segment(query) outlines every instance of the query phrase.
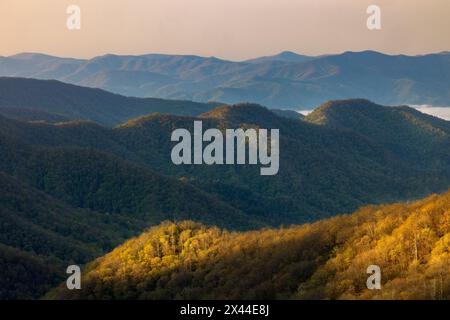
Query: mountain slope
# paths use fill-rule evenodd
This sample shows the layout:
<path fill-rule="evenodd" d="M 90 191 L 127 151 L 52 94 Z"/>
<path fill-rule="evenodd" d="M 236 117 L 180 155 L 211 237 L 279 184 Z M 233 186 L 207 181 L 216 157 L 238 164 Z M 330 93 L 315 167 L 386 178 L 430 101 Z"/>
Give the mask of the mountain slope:
<path fill-rule="evenodd" d="M 434 195 L 414 203 L 365 207 L 350 215 L 337 217 L 312 224 L 281 229 L 264 230 L 242 233 L 231 233 L 215 228 L 208 228 L 193 222 L 167 223 L 151 229 L 136 238 L 130 240 L 89 265 L 83 275 L 83 290 L 68 291 L 63 285 L 48 294 L 46 298 L 72 299 L 306 299 L 450 299 L 450 254 L 449 250 L 450 232 L 450 193 L 438 196 Z M 376 264 L 382 269 L 382 290 L 367 290 L 367 267 Z"/>
<path fill-rule="evenodd" d="M 123 160 L 116 156 L 87 147 L 83 148 L 71 146 L 48 147 L 31 145 L 19 140 L 10 140 L 7 135 L 2 135 L 0 130 L 0 146 L 3 156 L 0 162 L 0 169 L 53 196 L 75 207 L 86 208 L 105 213 L 121 213 L 143 222 L 147 225 L 159 222 L 168 218 L 179 219 L 193 219 L 232 228 L 243 228 L 255 226 L 249 217 L 205 192 L 200 190 L 185 182 L 163 176 L 148 168 Z M 83 142 L 88 143 L 86 139 L 82 137 Z M 35 125 L 29 124 L 30 129 Z M 90 132 L 85 132 L 88 137 Z M 90 139 L 96 140 L 90 135 Z M 41 127 L 39 123 L 35 126 Z"/>
<path fill-rule="evenodd" d="M 83 264 L 119 244 L 125 239 L 142 230 L 134 220 L 117 215 L 107 216 L 90 210 L 74 208 L 0 171 L 0 263 L 2 271 L 0 275 L 0 298 L 5 299 L 22 299 L 37 298 L 63 278 L 68 265 L 72 263 Z"/>
<path fill-rule="evenodd" d="M 405 106 L 397 107 L 384 107 L 365 100 L 352 99 L 352 100 L 331 101 L 322 105 L 306 117 L 304 121 L 337 129 L 350 130 L 370 138 L 391 151 L 417 165 L 422 165 L 426 162 L 440 161 L 439 159 L 450 159 L 450 122 L 424 114 L 414 109 Z M 449 166 L 450 162 L 446 161 L 442 165 Z"/>
<path fill-rule="evenodd" d="M 50 114 L 56 117 L 73 120 L 90 120 L 106 126 L 113 126 L 138 116 L 154 112 L 188 115 L 196 115 L 213 108 L 215 104 L 205 104 L 186 101 L 167 100 L 148 98 L 144 99 L 121 96 L 97 89 L 88 88 L 71 85 L 56 81 L 46 81 L 30 79 L 0 77 L 0 115 L 3 108 L 18 109 L 13 118 L 28 119 L 19 116 L 23 109 L 41 113 L 41 117 L 32 120 L 47 120 Z M 9 111 L 5 110 L 3 114 Z"/>
<path fill-rule="evenodd" d="M 62 280 L 61 273 L 58 269 L 48 265 L 41 259 L 28 253 L 0 244 L 0 267 L 2 271 L 0 278 L 0 300 L 20 300 L 37 298 L 43 295 L 52 287 Z"/>

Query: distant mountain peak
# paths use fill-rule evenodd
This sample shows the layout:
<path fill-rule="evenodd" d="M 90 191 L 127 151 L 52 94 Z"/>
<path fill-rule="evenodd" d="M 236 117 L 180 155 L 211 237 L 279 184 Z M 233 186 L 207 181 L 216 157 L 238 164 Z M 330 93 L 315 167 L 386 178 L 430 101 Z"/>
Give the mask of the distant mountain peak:
<path fill-rule="evenodd" d="M 44 57 L 53 57 L 51 56 L 46 54 L 33 52 L 22 52 L 12 55 L 8 56 L 14 58 L 32 58 L 41 56 Z"/>
<path fill-rule="evenodd" d="M 300 55 L 292 51 L 286 51 L 288 50 L 280 52 L 278 55 L 275 56 L 282 57 L 296 57 L 300 56 Z"/>
<path fill-rule="evenodd" d="M 290 62 L 302 62 L 310 60 L 314 58 L 314 57 L 303 55 L 301 55 L 291 51 L 283 51 L 275 55 L 268 56 L 264 56 L 244 61 L 250 63 L 260 63 L 273 61 Z"/>
<path fill-rule="evenodd" d="M 85 61 L 84 59 L 65 57 L 56 56 L 42 53 L 32 52 L 24 52 L 13 55 L 5 57 L 8 58 L 18 60 L 30 60 L 30 62 L 51 61 L 49 62 L 59 61 L 57 60 L 64 61 L 70 60 L 73 61 L 78 61 L 82 62 Z"/>
<path fill-rule="evenodd" d="M 350 51 L 346 51 L 342 54 L 362 54 L 371 55 L 369 54 L 378 55 L 386 55 L 386 54 L 373 50 L 366 50 L 358 51 L 354 51 L 348 50 Z"/>

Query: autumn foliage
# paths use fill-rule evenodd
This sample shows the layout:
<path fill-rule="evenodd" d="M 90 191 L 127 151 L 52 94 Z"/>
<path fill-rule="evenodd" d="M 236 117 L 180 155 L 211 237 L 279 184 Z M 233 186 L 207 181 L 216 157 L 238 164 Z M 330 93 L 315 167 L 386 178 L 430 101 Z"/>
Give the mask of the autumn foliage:
<path fill-rule="evenodd" d="M 83 279 L 83 289 L 79 291 L 69 291 L 62 286 L 48 294 L 46 298 L 80 299 L 316 299 L 450 299 L 450 193 L 442 195 L 434 195 L 417 202 L 365 207 L 350 215 L 341 216 L 310 224 L 285 228 L 245 232 L 230 232 L 188 221 L 176 223 L 167 222 L 152 228 L 138 237 L 130 240 L 88 266 Z M 373 264 L 380 265 L 382 273 L 382 290 L 370 290 L 366 288 L 367 267 Z"/>

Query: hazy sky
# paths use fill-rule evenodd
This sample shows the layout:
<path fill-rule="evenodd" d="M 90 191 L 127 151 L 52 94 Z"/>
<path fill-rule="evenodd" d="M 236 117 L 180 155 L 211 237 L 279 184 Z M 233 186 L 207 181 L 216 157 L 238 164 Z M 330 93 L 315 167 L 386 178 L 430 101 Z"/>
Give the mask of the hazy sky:
<path fill-rule="evenodd" d="M 160 53 L 193 54 L 238 60 L 290 50 L 303 54 L 312 55 L 371 49 L 388 53 L 418 54 L 450 50 L 450 0 L 148 0 L 0 0 L 0 55 L 9 55 L 21 52 L 41 52 L 61 56 L 90 57 L 107 53 L 126 54 Z M 366 10 L 371 3 L 381 7 L 382 29 L 378 31 L 369 31 L 366 26 L 367 17 Z M 81 31 L 69 31 L 66 26 L 67 15 L 66 10 L 69 4 L 77 4 L 81 9 Z"/>

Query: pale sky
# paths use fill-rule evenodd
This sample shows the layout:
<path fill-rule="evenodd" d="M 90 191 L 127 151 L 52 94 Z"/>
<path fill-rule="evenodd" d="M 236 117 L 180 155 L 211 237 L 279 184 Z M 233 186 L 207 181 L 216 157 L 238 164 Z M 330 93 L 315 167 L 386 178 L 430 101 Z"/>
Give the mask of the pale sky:
<path fill-rule="evenodd" d="M 108 53 L 121 54 L 165 53 L 172 54 L 192 54 L 238 60 L 273 54 L 286 50 L 308 55 L 314 55 L 347 51 L 375 50 L 393 54 L 420 54 L 450 50 L 450 0 L 0 0 L 0 55 L 10 55 L 22 52 L 40 52 L 54 55 L 87 58 Z M 366 10 L 371 3 L 381 7 L 382 30 L 370 32 L 366 26 L 367 15 Z M 71 3 L 81 7 L 81 30 L 69 31 L 66 26 L 67 15 L 66 10 Z"/>

